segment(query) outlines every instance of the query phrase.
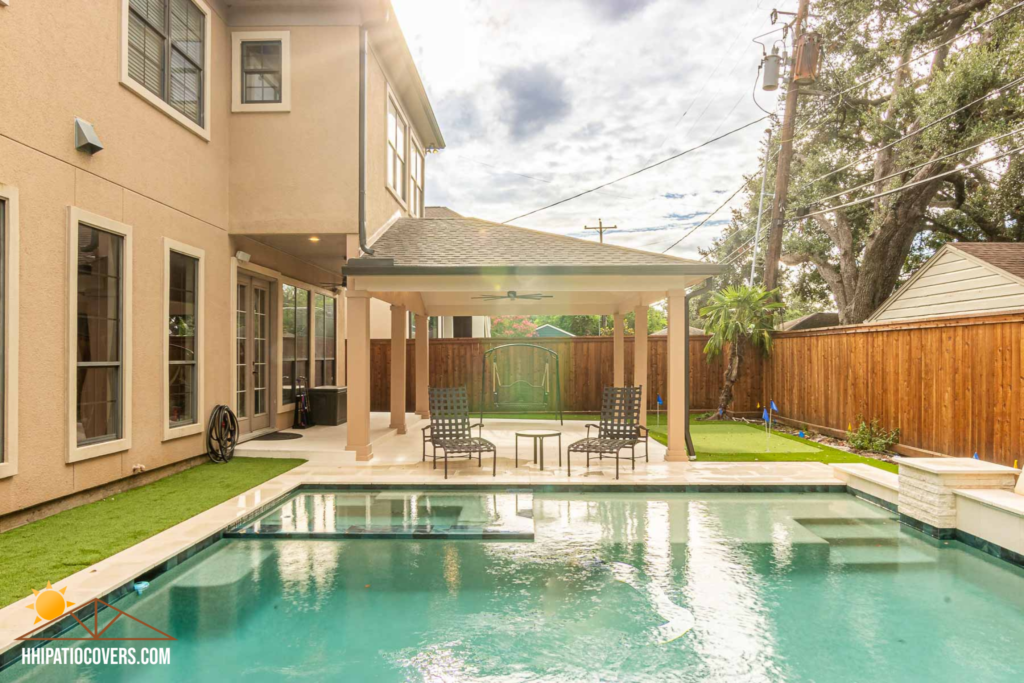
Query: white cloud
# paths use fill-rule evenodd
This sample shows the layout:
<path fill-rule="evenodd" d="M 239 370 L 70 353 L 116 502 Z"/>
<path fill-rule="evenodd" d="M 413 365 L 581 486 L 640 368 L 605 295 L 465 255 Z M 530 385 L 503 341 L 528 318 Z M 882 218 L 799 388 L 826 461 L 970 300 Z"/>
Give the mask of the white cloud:
<path fill-rule="evenodd" d="M 426 203 L 445 205 L 463 214 L 501 222 L 640 168 L 761 116 L 750 95 L 761 52 L 749 39 L 767 29 L 771 5 L 764 0 L 558 0 L 392 0 L 449 147 L 428 159 Z M 661 251 L 701 220 L 757 168 L 757 154 L 765 126 L 755 125 L 718 143 L 613 186 L 515 222 L 519 225 L 581 236 L 583 225 L 618 224 L 620 232 L 605 234 L 608 242 Z M 729 214 L 724 210 L 671 253 L 692 257 L 718 234 Z M 771 109 L 775 98 L 757 91 L 762 106 Z"/>

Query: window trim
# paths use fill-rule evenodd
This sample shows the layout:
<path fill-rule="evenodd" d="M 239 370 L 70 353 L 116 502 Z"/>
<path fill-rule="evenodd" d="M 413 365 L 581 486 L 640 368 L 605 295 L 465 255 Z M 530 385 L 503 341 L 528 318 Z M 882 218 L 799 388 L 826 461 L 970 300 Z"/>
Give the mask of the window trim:
<path fill-rule="evenodd" d="M 232 39 L 231 80 L 232 84 L 232 113 L 241 113 L 291 112 L 291 64 L 290 31 L 239 31 L 231 33 Z M 272 42 L 280 40 L 282 49 L 281 80 L 281 103 L 244 103 L 242 96 L 242 42 Z"/>
<path fill-rule="evenodd" d="M 409 118 L 400 103 L 397 97 L 388 84 L 386 104 L 384 112 L 384 147 L 386 155 L 392 154 L 389 138 L 388 114 L 390 105 L 394 105 L 397 115 L 405 125 L 404 145 L 405 165 L 405 171 L 403 179 L 403 186 L 408 194 L 410 174 L 409 161 L 409 151 L 411 135 L 411 127 L 409 123 Z M 405 211 L 409 212 L 408 200 L 400 195 L 391 185 L 387 170 L 387 156 L 384 161 L 385 179 L 385 187 Z"/>
<path fill-rule="evenodd" d="M 181 125 L 208 142 L 211 140 L 211 96 L 212 66 L 212 11 L 203 0 L 191 0 L 204 15 L 204 53 L 202 107 L 204 125 L 200 126 L 129 76 L 129 0 L 121 0 L 121 27 L 120 84 L 125 87 Z M 170 69 L 170 63 L 165 68 Z"/>
<path fill-rule="evenodd" d="M 17 188 L 0 183 L 0 199 L 5 205 L 4 213 L 6 224 L 3 231 L 4 247 L 3 254 L 6 259 L 4 265 L 4 319 L 3 323 L 4 345 L 3 432 L 3 452 L 0 456 L 0 479 L 18 474 L 18 405 L 19 295 L 19 197 Z"/>
<path fill-rule="evenodd" d="M 419 184 L 415 184 L 412 172 L 412 163 L 414 159 L 410 158 L 409 169 L 409 185 L 410 189 L 409 206 L 410 215 L 423 219 L 425 212 L 425 164 L 426 154 L 416 135 L 411 137 L 410 144 L 410 157 L 418 156 L 420 164 L 419 169 L 420 173 Z M 419 203 L 413 202 L 413 192 L 411 191 L 414 185 L 419 191 Z"/>
<path fill-rule="evenodd" d="M 162 384 L 163 408 L 162 412 L 163 426 L 163 441 L 201 433 L 204 429 L 205 404 L 204 400 L 205 370 L 204 354 L 205 342 L 205 250 L 169 238 L 163 237 L 164 260 L 162 338 L 163 379 Z M 172 251 L 177 253 L 197 259 L 196 323 L 197 327 L 196 344 L 196 423 L 171 428 L 169 418 L 170 396 L 170 373 L 167 322 L 169 318 L 170 300 L 170 263 Z"/>
<path fill-rule="evenodd" d="M 71 205 L 68 209 L 67 243 L 68 263 L 67 370 L 67 463 L 74 463 L 131 449 L 132 441 L 132 263 L 133 259 L 132 226 L 84 210 Z M 123 237 L 122 262 L 122 305 L 121 414 L 122 438 L 80 446 L 77 442 L 77 353 L 77 311 L 78 229 L 79 223 Z"/>

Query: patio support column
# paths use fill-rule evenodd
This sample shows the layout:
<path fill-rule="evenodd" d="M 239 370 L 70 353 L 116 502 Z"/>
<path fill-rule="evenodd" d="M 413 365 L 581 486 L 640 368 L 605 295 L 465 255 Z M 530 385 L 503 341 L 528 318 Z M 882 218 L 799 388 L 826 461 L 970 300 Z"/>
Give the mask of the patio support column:
<path fill-rule="evenodd" d="M 685 433 L 685 421 L 687 401 L 686 371 L 688 356 L 686 325 L 687 321 L 685 291 L 669 291 L 667 312 L 669 327 L 667 343 L 668 347 L 667 387 L 668 398 L 667 415 L 668 449 L 665 457 L 667 461 L 688 461 Z"/>
<path fill-rule="evenodd" d="M 636 306 L 634 310 L 635 322 L 634 347 L 634 375 L 633 384 L 642 386 L 642 393 L 640 413 L 640 424 L 646 426 L 647 421 L 648 371 L 648 306 Z"/>
<path fill-rule="evenodd" d="M 371 460 L 373 456 L 370 441 L 370 312 L 371 296 L 366 292 L 349 290 L 347 297 L 348 358 L 349 364 L 347 398 L 348 402 L 347 441 L 346 450 L 355 452 L 357 461 Z"/>
<path fill-rule="evenodd" d="M 404 306 L 391 305 L 391 369 L 391 386 L 390 395 L 391 419 L 390 428 L 397 430 L 398 434 L 405 434 L 407 430 L 406 425 L 406 351 L 408 310 Z"/>
<path fill-rule="evenodd" d="M 429 398 L 428 394 L 429 380 L 429 316 L 416 314 L 415 323 L 415 399 L 416 413 L 424 419 L 429 419 Z"/>
<path fill-rule="evenodd" d="M 625 315 L 620 313 L 614 313 L 613 318 L 613 386 L 622 387 L 625 385 L 624 373 L 625 369 L 624 349 L 625 345 L 624 332 L 624 325 Z"/>

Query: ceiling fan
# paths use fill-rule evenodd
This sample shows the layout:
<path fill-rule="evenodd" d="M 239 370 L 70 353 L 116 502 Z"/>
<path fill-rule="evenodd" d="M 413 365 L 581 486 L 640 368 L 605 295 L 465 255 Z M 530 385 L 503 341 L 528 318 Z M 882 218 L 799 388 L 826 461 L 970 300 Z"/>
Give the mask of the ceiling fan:
<path fill-rule="evenodd" d="M 548 298 L 553 298 L 553 295 L 547 295 L 538 293 L 534 294 L 519 294 L 515 291 L 509 291 L 503 295 L 496 294 L 473 297 L 471 298 L 488 301 L 506 300 L 505 299 L 513 301 L 520 300 L 526 300 L 535 301 Z"/>

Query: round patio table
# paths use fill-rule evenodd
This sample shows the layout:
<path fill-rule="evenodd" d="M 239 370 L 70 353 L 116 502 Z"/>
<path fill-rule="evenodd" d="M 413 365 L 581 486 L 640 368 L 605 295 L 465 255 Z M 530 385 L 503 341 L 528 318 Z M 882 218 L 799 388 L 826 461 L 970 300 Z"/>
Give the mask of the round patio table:
<path fill-rule="evenodd" d="M 518 468 L 518 440 L 520 437 L 531 438 L 533 442 L 533 449 L 534 463 L 538 463 L 538 455 L 539 457 L 539 467 L 542 472 L 544 468 L 544 439 L 550 437 L 558 437 L 558 446 L 559 466 L 561 466 L 561 434 L 559 431 L 547 430 L 525 430 L 515 432 L 515 464 Z"/>

